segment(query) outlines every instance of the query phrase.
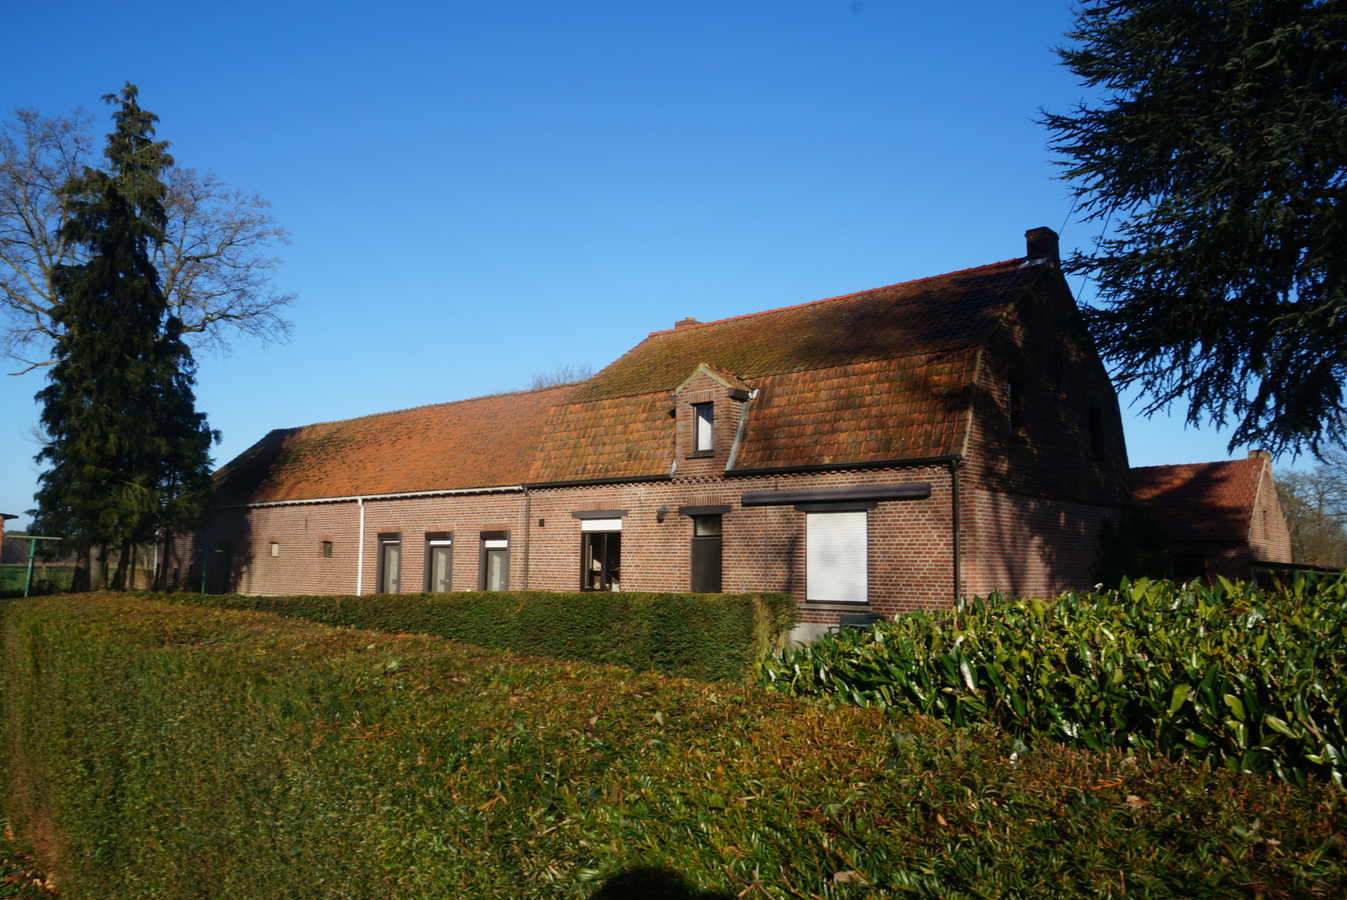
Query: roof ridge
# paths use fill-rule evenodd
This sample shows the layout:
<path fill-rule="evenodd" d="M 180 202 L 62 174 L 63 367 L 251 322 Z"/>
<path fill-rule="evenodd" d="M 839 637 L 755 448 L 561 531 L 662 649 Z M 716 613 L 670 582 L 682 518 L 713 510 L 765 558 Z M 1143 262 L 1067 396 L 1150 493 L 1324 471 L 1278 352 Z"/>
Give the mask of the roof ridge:
<path fill-rule="evenodd" d="M 909 359 L 925 356 L 934 356 L 943 354 L 968 352 L 973 345 L 935 350 L 923 350 L 890 356 L 882 356 L 860 361 L 852 361 L 833 365 L 821 366 L 809 364 L 776 371 L 762 372 L 752 375 L 754 379 L 768 378 L 803 373 L 846 368 L 852 366 Z M 643 391 L 627 394 L 616 394 L 565 403 L 557 403 L 558 407 L 641 397 L 666 396 L 670 394 L 669 388 L 650 391 Z M 731 372 L 739 380 L 751 385 L 747 380 L 735 373 Z M 731 370 L 718 367 L 725 371 Z"/>
<path fill-rule="evenodd" d="M 588 379 L 537 388 L 529 388 L 513 391 L 505 391 L 454 400 L 423 404 L 417 406 L 353 416 L 344 419 L 328 420 L 272 429 L 272 431 L 293 431 L 327 425 L 338 425 L 368 419 L 374 419 L 434 408 L 455 406 L 489 399 L 537 393 L 571 387 L 585 383 Z"/>
<path fill-rule="evenodd" d="M 1219 460 L 1183 463 L 1158 464 L 1146 466 L 1130 466 L 1129 470 L 1150 469 L 1174 469 L 1197 466 L 1204 466 L 1225 465 L 1243 463 L 1249 463 L 1251 460 L 1247 458 L 1241 459 Z"/>
<path fill-rule="evenodd" d="M 647 338 L 678 332 L 685 332 L 722 324 L 728 322 L 757 317 L 802 308 L 851 299 L 861 295 L 883 290 L 914 285 L 945 278 L 1022 262 L 1024 258 L 1015 258 L 944 273 L 851 292 L 846 294 L 748 313 L 712 321 L 695 323 L 648 333 Z"/>

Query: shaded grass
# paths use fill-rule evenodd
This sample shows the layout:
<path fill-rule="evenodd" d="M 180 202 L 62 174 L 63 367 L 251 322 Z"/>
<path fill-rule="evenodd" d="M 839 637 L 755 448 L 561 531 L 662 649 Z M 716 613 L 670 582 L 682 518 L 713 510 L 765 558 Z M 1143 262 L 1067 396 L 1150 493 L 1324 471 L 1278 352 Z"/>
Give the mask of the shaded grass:
<path fill-rule="evenodd" d="M 50 564 L 35 562 L 33 574 L 33 593 L 52 593 L 69 590 L 74 572 L 74 565 Z M 27 575 L 27 563 L 0 565 L 0 593 L 15 596 L 22 596 Z"/>
<path fill-rule="evenodd" d="M 674 869 L 699 888 L 748 897 L 1327 897 L 1341 895 L 1347 827 L 1341 796 L 1322 783 L 1297 787 L 1147 756 L 1023 744 L 991 727 L 952 729 L 930 719 L 896 717 L 879 710 L 811 706 L 751 688 L 674 679 L 612 667 L 540 660 L 423 637 L 331 628 L 261 613 L 171 606 L 141 598 L 98 596 L 5 604 L 5 713 L 10 744 L 11 822 L 40 847 L 68 897 L 398 897 L 588 897 L 608 878 L 642 865 Z"/>

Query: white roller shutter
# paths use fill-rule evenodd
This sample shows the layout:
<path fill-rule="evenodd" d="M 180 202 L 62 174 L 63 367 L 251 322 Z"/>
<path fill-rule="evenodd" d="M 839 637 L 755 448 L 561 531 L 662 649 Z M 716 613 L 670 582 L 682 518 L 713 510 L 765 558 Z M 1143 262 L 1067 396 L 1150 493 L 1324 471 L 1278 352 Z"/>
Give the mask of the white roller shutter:
<path fill-rule="evenodd" d="M 612 518 L 610 519 L 586 519 L 581 521 L 581 528 L 582 532 L 613 532 L 622 530 L 622 518 Z"/>
<path fill-rule="evenodd" d="M 864 603 L 868 601 L 868 556 L 867 511 L 806 513 L 807 600 L 819 602 Z"/>

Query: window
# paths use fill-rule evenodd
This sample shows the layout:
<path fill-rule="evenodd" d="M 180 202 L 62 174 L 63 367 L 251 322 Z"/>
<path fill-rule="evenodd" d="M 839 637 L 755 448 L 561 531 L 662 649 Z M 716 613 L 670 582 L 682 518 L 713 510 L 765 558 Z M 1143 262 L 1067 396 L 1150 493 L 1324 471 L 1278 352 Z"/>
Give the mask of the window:
<path fill-rule="evenodd" d="M 331 558 L 333 554 L 333 545 L 331 541 L 321 541 L 321 556 L 324 558 Z"/>
<path fill-rule="evenodd" d="M 508 591 L 509 557 L 509 531 L 482 531 L 480 535 L 481 550 L 479 568 L 479 589 L 487 591 Z"/>
<path fill-rule="evenodd" d="M 1089 410 L 1089 436 L 1091 452 L 1094 457 L 1101 459 L 1104 455 L 1104 436 L 1102 411 L 1099 407 L 1091 406 Z"/>
<path fill-rule="evenodd" d="M 1009 431 L 1013 434 L 1023 434 L 1023 391 L 1021 383 L 1016 380 L 1009 380 L 1007 384 L 1007 402 Z"/>
<path fill-rule="evenodd" d="M 425 591 L 442 593 L 452 591 L 451 583 L 453 546 L 452 532 L 434 532 L 425 534 L 426 544 L 425 560 L 426 558 Z"/>
<path fill-rule="evenodd" d="M 693 535 L 691 541 L 691 591 L 695 593 L 719 593 L 722 589 L 722 515 L 693 515 Z"/>
<path fill-rule="evenodd" d="M 400 589 L 400 561 L 401 539 L 400 533 L 381 533 L 378 535 L 379 545 L 377 584 L 379 593 L 398 593 Z"/>
<path fill-rule="evenodd" d="M 621 526 L 622 519 L 582 519 L 582 552 L 581 591 L 620 591 Z"/>
<path fill-rule="evenodd" d="M 694 418 L 694 437 L 693 448 L 694 452 L 712 452 L 713 446 L 714 402 L 693 404 Z"/>
<path fill-rule="evenodd" d="M 279 557 L 280 553 L 280 546 L 278 542 L 272 540 L 269 551 L 271 557 Z"/>
<path fill-rule="evenodd" d="M 806 513 L 806 599 L 812 602 L 845 603 L 868 603 L 868 512 L 855 511 Z"/>

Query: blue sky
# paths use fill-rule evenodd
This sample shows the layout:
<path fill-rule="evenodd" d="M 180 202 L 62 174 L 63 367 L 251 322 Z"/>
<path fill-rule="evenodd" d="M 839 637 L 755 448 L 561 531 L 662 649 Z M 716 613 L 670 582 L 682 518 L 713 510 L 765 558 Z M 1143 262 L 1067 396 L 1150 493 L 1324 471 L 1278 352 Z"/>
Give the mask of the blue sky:
<path fill-rule="evenodd" d="M 1024 255 L 1023 231 L 1043 224 L 1061 231 L 1064 250 L 1089 244 L 1099 226 L 1070 221 L 1069 189 L 1055 175 L 1038 109 L 1065 110 L 1085 95 L 1052 52 L 1071 23 L 1069 5 L 1057 0 L 915 2 L 830 0 L 435 3 L 143 3 L 121 6 L 78 2 L 20 5 L 6 13 L 10 40 L 0 58 L 0 107 L 62 113 L 81 105 L 109 123 L 99 97 L 133 81 L 177 159 L 267 198 L 292 237 L 277 284 L 298 294 L 293 341 L 265 347 L 240 339 L 231 355 L 199 355 L 198 402 L 224 437 L 214 456 L 222 464 L 272 429 L 527 387 L 531 375 L 566 365 L 602 368 L 645 336 L 690 315 L 704 321 L 826 297 Z M 0 379 L 0 452 L 6 462 L 0 510 L 18 514 L 33 506 L 37 373 Z M 1183 427 L 1182 411 L 1145 420 L 1123 402 L 1132 465 L 1226 459 L 1226 434 Z M 1072 287 L 1088 301 L 1089 286 L 1073 276 Z"/>

